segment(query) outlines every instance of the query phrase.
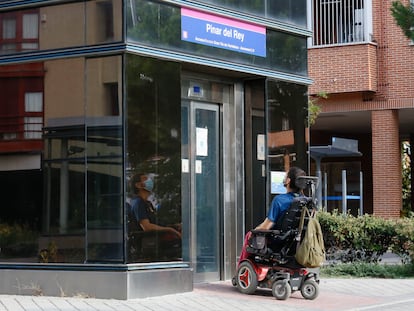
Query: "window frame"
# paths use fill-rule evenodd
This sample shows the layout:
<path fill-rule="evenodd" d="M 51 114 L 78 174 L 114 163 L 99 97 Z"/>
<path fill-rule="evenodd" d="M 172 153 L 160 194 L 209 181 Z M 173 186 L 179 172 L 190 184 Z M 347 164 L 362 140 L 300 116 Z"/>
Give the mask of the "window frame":
<path fill-rule="evenodd" d="M 16 11 L 5 13 L 0 14 L 0 53 L 3 53 L 3 46 L 8 44 L 13 45 L 14 43 L 14 52 L 19 52 L 39 49 L 39 9 L 34 9 L 32 10 Z M 29 15 L 33 15 L 37 15 L 37 31 L 36 29 L 37 37 L 35 38 L 24 38 L 24 16 Z M 8 19 L 15 20 L 15 38 L 3 38 L 3 30 L 4 28 L 3 21 Z M 24 46 L 28 44 L 34 47 L 31 48 L 25 48 Z M 10 53 L 10 50 L 6 51 Z"/>
<path fill-rule="evenodd" d="M 313 37 L 310 45 L 315 47 L 324 46 L 367 43 L 372 41 L 373 26 L 372 23 L 372 0 L 313 0 L 310 12 L 311 16 L 311 26 L 313 30 Z M 361 22 L 357 23 L 356 16 L 362 16 Z M 324 5 L 329 5 L 332 7 L 325 9 L 320 9 Z M 355 13 L 358 9 L 358 14 Z"/>

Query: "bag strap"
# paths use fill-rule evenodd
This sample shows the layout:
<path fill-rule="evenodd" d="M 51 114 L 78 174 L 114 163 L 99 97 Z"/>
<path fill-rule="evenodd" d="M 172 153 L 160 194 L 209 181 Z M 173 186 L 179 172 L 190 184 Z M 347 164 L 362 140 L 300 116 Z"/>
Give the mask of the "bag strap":
<path fill-rule="evenodd" d="M 302 209 L 301 216 L 299 226 L 299 230 L 296 239 L 299 243 L 300 239 L 304 225 L 305 215 L 307 215 L 309 219 L 310 218 L 314 218 L 316 214 L 315 210 L 313 208 L 311 213 L 308 208 L 306 206 Z"/>

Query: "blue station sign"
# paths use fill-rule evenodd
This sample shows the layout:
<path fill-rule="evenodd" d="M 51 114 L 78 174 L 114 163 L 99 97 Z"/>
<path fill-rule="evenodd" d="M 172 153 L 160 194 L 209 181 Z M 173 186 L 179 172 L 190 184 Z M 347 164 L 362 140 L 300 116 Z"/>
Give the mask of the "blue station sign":
<path fill-rule="evenodd" d="M 257 56 L 266 57 L 266 28 L 249 23 L 239 21 L 234 19 L 226 18 L 185 8 L 181 8 L 181 36 L 182 40 L 195 43 L 233 51 Z"/>

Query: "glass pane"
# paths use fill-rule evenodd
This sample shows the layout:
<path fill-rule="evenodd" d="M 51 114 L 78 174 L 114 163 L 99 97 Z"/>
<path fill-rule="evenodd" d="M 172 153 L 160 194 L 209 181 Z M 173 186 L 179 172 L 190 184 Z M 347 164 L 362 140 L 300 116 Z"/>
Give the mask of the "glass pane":
<path fill-rule="evenodd" d="M 39 46 L 38 47 L 38 43 L 22 43 L 21 48 L 22 46 L 22 50 L 38 50 Z"/>
<path fill-rule="evenodd" d="M 246 192 L 245 209 L 246 209 L 245 224 L 245 228 L 254 228 L 261 223 L 266 216 L 266 198 L 267 194 L 266 185 L 266 178 L 265 137 L 266 133 L 265 106 L 265 89 L 266 81 L 263 79 L 251 80 L 245 82 L 245 103 L 246 107 L 245 112 L 246 124 L 251 124 L 251 126 L 246 126 L 245 133 L 245 139 L 246 143 L 245 148 L 246 176 L 246 189 L 252 189 Z"/>
<path fill-rule="evenodd" d="M 342 176 L 344 169 L 346 173 L 347 199 L 346 205 L 347 212 L 354 216 L 358 216 L 360 211 L 360 191 L 361 187 L 360 182 L 361 163 L 359 161 L 335 162 L 329 162 L 329 160 L 325 160 L 321 165 L 322 176 L 326 176 L 326 189 L 323 189 L 323 200 L 326 201 L 326 208 L 328 212 L 341 211 L 343 210 L 342 199 L 342 185 L 343 183 Z"/>
<path fill-rule="evenodd" d="M 4 19 L 3 22 L 3 33 L 2 35 L 3 39 L 11 39 L 16 38 L 16 20 L 14 19 Z"/>
<path fill-rule="evenodd" d="M 9 44 L 0 44 L 1 48 L 1 54 L 5 54 L 12 53 L 16 52 L 17 46 L 16 44 L 11 43 Z"/>
<path fill-rule="evenodd" d="M 38 37 L 38 15 L 36 14 L 24 14 L 23 17 L 23 39 L 37 39 Z"/>
<path fill-rule="evenodd" d="M 172 6 L 143 0 L 131 0 L 130 4 L 127 8 L 127 40 L 141 44 L 154 46 L 211 58 L 212 57 L 222 60 L 262 67 L 265 68 L 303 75 L 307 75 L 307 42 L 305 37 L 294 36 L 286 33 L 274 31 L 269 29 L 266 30 L 266 57 L 259 56 L 236 52 L 231 50 L 219 48 L 181 40 L 181 11 L 179 7 Z"/>
<path fill-rule="evenodd" d="M 122 5 L 123 1 L 115 0 L 102 0 L 98 1 L 86 1 L 87 27 L 86 25 L 87 44 L 94 44 L 122 40 Z"/>
<path fill-rule="evenodd" d="M 196 220 L 196 246 L 197 250 L 196 257 L 196 272 L 213 272 L 218 271 L 218 262 L 219 258 L 218 249 L 218 240 L 214 237 L 218 237 L 218 216 L 220 205 L 218 197 L 219 193 L 218 176 L 219 176 L 218 165 L 219 156 L 218 139 L 218 112 L 213 110 L 196 109 L 195 113 L 196 147 L 195 180 L 195 194 L 196 204 L 195 208 Z"/>
<path fill-rule="evenodd" d="M 155 179 L 155 186 L 151 194 L 152 202 L 158 208 L 150 213 L 154 221 L 158 226 L 167 227 L 181 224 L 181 134 L 180 65 L 173 63 L 131 55 L 127 55 L 126 62 L 127 100 L 127 145 L 128 163 L 127 172 L 129 179 L 133 178 L 136 174 L 145 173 Z M 135 218 L 130 213 L 129 222 L 129 262 L 182 260 L 181 245 L 176 243 L 175 238 L 171 239 L 165 234 L 165 230 L 158 230 L 152 233 L 144 231 L 139 224 L 142 219 Z M 133 183 L 129 190 L 130 200 L 137 197 L 136 189 Z"/>
<path fill-rule="evenodd" d="M 267 111 L 268 125 L 267 129 L 268 141 L 268 156 L 270 171 L 280 171 L 285 172 L 290 166 L 297 166 L 306 171 L 308 170 L 308 165 L 307 146 L 308 142 L 307 103 L 307 86 L 277 81 L 268 81 L 267 86 Z"/>
<path fill-rule="evenodd" d="M 42 206 L 42 179 L 40 173 L 34 170 L 6 171 L 1 170 L 0 173 L 0 184 L 2 191 L 2 206 L 9 207 L 0 209 L 0 241 L 1 245 L 0 256 L 0 262 L 37 262 L 39 251 L 40 218 Z M 24 195 L 22 195 L 22 189 L 24 189 Z"/>
<path fill-rule="evenodd" d="M 0 90 L 0 124 L 0 142 L 3 140 L 18 140 L 17 144 L 8 151 L 17 153 L 21 152 L 23 140 L 27 138 L 41 138 L 43 122 L 37 123 L 37 121 L 32 122 L 24 117 L 43 117 L 42 105 L 43 79 L 45 72 L 42 64 L 34 63 L 21 65 L 5 65 L 1 67 Z M 25 131 L 25 126 L 29 126 L 33 126 L 37 124 L 36 128 L 30 129 L 37 132 L 35 136 L 28 137 Z M 40 140 L 37 144 L 39 152 L 42 148 Z"/>
<path fill-rule="evenodd" d="M 24 120 L 24 135 L 25 139 L 41 139 L 42 137 L 43 118 L 39 117 L 25 117 Z"/>
<path fill-rule="evenodd" d="M 46 163 L 45 169 L 46 183 L 48 193 L 47 203 L 45 211 L 45 231 L 41 236 L 39 240 L 40 257 L 39 258 L 40 262 L 66 262 L 83 263 L 85 258 L 84 245 L 84 184 L 83 163 L 76 163 L 77 158 L 73 157 Z M 65 151 L 69 149 L 73 150 L 69 142 L 64 141 L 61 150 Z"/>
<path fill-rule="evenodd" d="M 243 12 L 281 21 L 288 23 L 306 27 L 306 0 L 254 0 L 256 1 L 248 0 L 203 0 L 199 2 L 211 3 Z"/>
<path fill-rule="evenodd" d="M 28 112 L 42 112 L 43 110 L 43 93 L 39 92 L 30 92 L 25 93 L 25 111 Z"/>
<path fill-rule="evenodd" d="M 190 210 L 191 202 L 191 179 L 190 170 L 191 152 L 189 120 L 190 117 L 189 106 L 187 102 L 183 102 L 181 110 L 181 140 L 182 148 L 181 152 L 182 162 L 182 175 L 181 179 L 182 193 L 182 235 L 183 241 L 182 245 L 183 251 L 183 260 L 190 262 L 191 258 L 190 251 L 190 246 L 191 214 Z"/>
<path fill-rule="evenodd" d="M 87 94 L 86 113 L 86 132 L 87 189 L 87 262 L 100 261 L 123 261 L 123 187 L 122 126 L 122 102 L 121 98 L 122 80 L 122 59 L 120 55 L 111 57 L 93 58 L 86 60 L 86 90 Z"/>
<path fill-rule="evenodd" d="M 42 63 L 26 63 L 17 65 L 4 65 L 0 67 L 0 144 L 3 151 L 8 149 L 8 154 L 3 155 L 1 160 L 2 168 L 0 175 L 0 186 L 2 190 L 2 206 L 9 207 L 0 209 L 0 262 L 39 262 L 39 252 L 43 247 L 41 240 L 41 230 L 43 199 L 43 172 L 41 168 L 41 155 L 43 148 L 41 139 L 43 124 L 43 111 L 26 113 L 25 108 L 25 93 L 42 93 L 44 89 L 43 83 L 45 71 Z M 25 152 L 29 144 L 32 152 Z M 28 143 L 27 139 L 35 139 Z"/>
<path fill-rule="evenodd" d="M 43 64 L 47 69 L 44 81 L 45 125 L 45 158 L 44 167 L 45 191 L 44 218 L 43 231 L 39 243 L 42 254 L 40 261 L 45 262 L 72 262 L 81 263 L 85 262 L 85 175 L 86 164 L 85 123 L 84 65 L 86 61 L 82 58 L 47 61 Z"/>
<path fill-rule="evenodd" d="M 7 42 L 0 42 L 2 54 L 7 54 L 36 49 L 42 50 L 51 49 L 83 46 L 87 45 L 104 43 L 122 40 L 122 5 L 123 1 L 117 0 L 98 0 L 94 1 L 79 1 L 62 4 L 45 6 L 34 9 L 28 9 L 9 12 L 0 12 L 0 20 L 2 20 L 2 40 L 7 39 Z"/>

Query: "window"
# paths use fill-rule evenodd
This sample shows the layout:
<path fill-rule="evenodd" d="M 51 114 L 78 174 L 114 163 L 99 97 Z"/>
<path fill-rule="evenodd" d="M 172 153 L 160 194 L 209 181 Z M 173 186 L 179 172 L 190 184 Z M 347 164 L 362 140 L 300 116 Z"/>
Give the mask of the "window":
<path fill-rule="evenodd" d="M 1 29 L 0 46 L 0 51 L 4 54 L 17 52 L 31 50 L 37 50 L 39 46 L 38 47 L 39 30 L 38 26 L 39 22 L 39 16 L 37 11 L 27 11 L 23 12 L 15 12 L 0 14 L 0 25 Z"/>
<path fill-rule="evenodd" d="M 42 139 L 43 116 L 42 118 L 43 106 L 43 94 L 40 92 L 26 92 L 25 95 L 25 114 L 31 116 L 24 116 L 24 139 Z"/>
<path fill-rule="evenodd" d="M 372 31 L 371 0 L 313 0 L 312 17 L 313 15 L 313 29 L 314 33 L 313 42 L 314 46 L 323 45 L 339 44 L 365 42 L 369 40 L 368 36 Z"/>
<path fill-rule="evenodd" d="M 23 23 L 22 36 L 22 47 L 21 45 L 22 50 L 37 50 L 38 48 L 38 41 L 37 43 L 38 35 L 38 14 L 23 14 L 23 18 L 22 23 Z"/>
<path fill-rule="evenodd" d="M 24 140 L 42 139 L 43 115 L 43 78 L 42 76 L 44 72 L 43 65 L 38 63 L 30 63 L 32 64 L 12 65 L 5 65 L 0 67 L 0 145 L 2 141 L 18 141 L 24 145 Z M 22 149 L 16 145 L 12 151 L 18 151 Z"/>

